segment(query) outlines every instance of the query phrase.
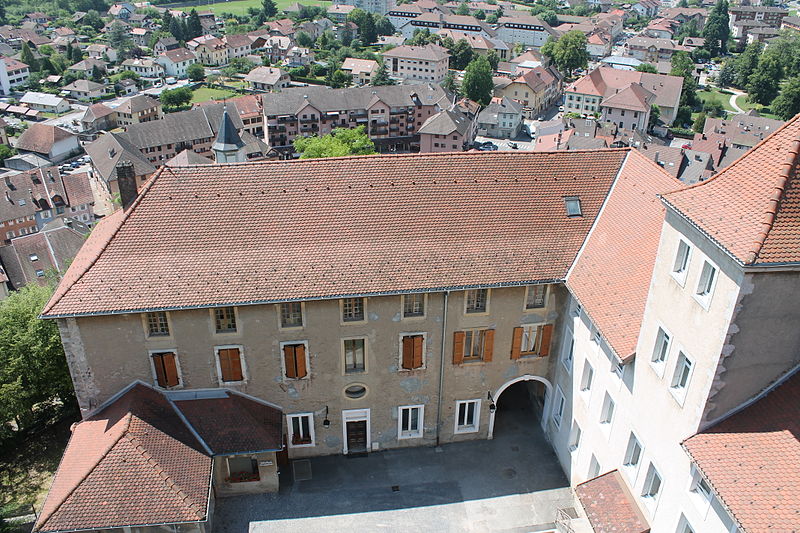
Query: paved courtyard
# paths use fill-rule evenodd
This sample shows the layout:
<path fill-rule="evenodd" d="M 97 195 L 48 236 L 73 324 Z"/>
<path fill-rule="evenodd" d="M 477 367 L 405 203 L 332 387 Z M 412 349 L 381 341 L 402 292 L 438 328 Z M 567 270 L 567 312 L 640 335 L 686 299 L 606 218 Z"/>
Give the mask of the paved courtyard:
<path fill-rule="evenodd" d="M 550 530 L 555 518 L 556 509 L 574 507 L 567 481 L 550 446 L 530 411 L 510 411 L 501 409 L 498 413 L 494 439 L 448 444 L 438 449 L 426 447 L 378 452 L 362 457 L 329 456 L 311 459 L 312 480 L 293 482 L 282 478 L 281 493 L 245 496 L 218 500 L 214 520 L 214 533 L 321 532 L 363 531 L 400 532 L 425 531 L 448 532 L 528 532 Z"/>

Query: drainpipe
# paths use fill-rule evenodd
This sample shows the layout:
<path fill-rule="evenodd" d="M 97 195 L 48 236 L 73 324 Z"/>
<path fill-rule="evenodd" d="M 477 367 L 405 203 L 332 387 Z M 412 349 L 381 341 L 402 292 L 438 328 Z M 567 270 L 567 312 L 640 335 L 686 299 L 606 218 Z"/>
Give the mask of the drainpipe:
<path fill-rule="evenodd" d="M 449 291 L 445 291 L 444 296 L 441 340 L 440 355 L 439 388 L 437 412 L 436 431 L 436 446 L 440 446 L 440 437 L 441 415 L 444 377 L 445 354 L 445 350 L 447 327 L 447 316 Z"/>

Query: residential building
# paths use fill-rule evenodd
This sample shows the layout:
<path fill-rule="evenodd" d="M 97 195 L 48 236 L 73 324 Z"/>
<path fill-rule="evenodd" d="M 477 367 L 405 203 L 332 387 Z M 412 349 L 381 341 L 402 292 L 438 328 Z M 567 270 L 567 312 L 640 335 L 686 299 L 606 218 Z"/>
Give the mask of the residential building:
<path fill-rule="evenodd" d="M 130 142 L 124 134 L 105 132 L 100 135 L 98 139 L 86 145 L 85 149 L 90 158 L 93 171 L 99 178 L 109 196 L 113 197 L 121 193 L 118 182 L 118 166 L 123 162 L 130 162 L 132 166 L 133 177 L 138 191 L 157 169 L 143 154 L 139 149 Z"/>
<path fill-rule="evenodd" d="M 109 15 L 117 19 L 128 20 L 130 16 L 134 14 L 136 8 L 132 3 L 124 2 L 116 3 L 111 6 L 108 11 Z"/>
<path fill-rule="evenodd" d="M 149 43 L 152 33 L 149 29 L 140 27 L 135 27 L 130 29 L 129 33 L 134 44 L 140 47 L 148 47 Z"/>
<path fill-rule="evenodd" d="M 338 4 L 334 4 L 326 9 L 326 13 L 328 18 L 333 21 L 338 23 L 342 23 L 346 22 L 349 14 L 356 8 L 354 5 Z"/>
<path fill-rule="evenodd" d="M 20 99 L 20 103 L 32 109 L 57 114 L 64 113 L 70 109 L 70 105 L 65 99 L 53 94 L 29 91 Z"/>
<path fill-rule="evenodd" d="M 502 16 L 498 21 L 499 26 L 497 32 L 497 37 L 501 40 L 507 43 L 520 43 L 524 45 L 539 48 L 544 45 L 551 36 L 556 36 L 556 32 L 549 25 L 533 15 Z"/>
<path fill-rule="evenodd" d="M 88 106 L 81 120 L 82 132 L 99 132 L 113 129 L 118 126 L 117 115 L 117 111 L 101 103 L 98 103 Z"/>
<path fill-rule="evenodd" d="M 268 58 L 271 63 L 275 64 L 285 60 L 289 56 L 289 51 L 294 45 L 291 38 L 283 36 L 268 36 L 265 41 L 263 51 L 264 56 Z"/>
<path fill-rule="evenodd" d="M 345 5 L 350 5 L 368 12 L 380 15 L 385 15 L 396 6 L 396 0 L 337 0 L 336 4 Z"/>
<path fill-rule="evenodd" d="M 296 46 L 292 46 L 286 53 L 285 64 L 289 68 L 309 65 L 314 59 L 314 52 L 308 48 L 305 48 Z"/>
<path fill-rule="evenodd" d="M 251 94 L 234 97 L 225 101 L 228 106 L 228 111 L 231 113 L 235 110 L 242 124 L 241 131 L 246 132 L 259 139 L 264 139 L 264 116 L 261 96 Z M 195 107 L 218 106 L 218 102 L 210 101 L 198 103 Z"/>
<path fill-rule="evenodd" d="M 512 51 L 506 43 L 498 38 L 486 37 L 482 35 L 454 30 L 447 29 L 443 29 L 436 32 L 441 38 L 450 37 L 455 42 L 465 40 L 476 54 L 487 56 L 490 51 L 494 51 L 502 62 L 510 59 L 512 55 Z"/>
<path fill-rule="evenodd" d="M 379 64 L 373 60 L 369 60 L 353 58 L 344 58 L 341 68 L 342 71 L 352 76 L 352 81 L 354 85 L 366 85 L 371 83 L 373 76 L 379 68 Z"/>
<path fill-rule="evenodd" d="M 496 32 L 486 23 L 471 16 L 462 15 L 445 14 L 437 10 L 438 11 L 426 12 L 408 20 L 398 29 L 405 39 L 411 39 L 416 30 L 428 30 L 432 33 L 436 33 L 438 30 L 447 29 L 482 35 L 486 37 L 497 37 Z"/>
<path fill-rule="evenodd" d="M 560 75 L 552 68 L 547 69 L 541 66 L 528 69 L 522 69 L 522 74 L 513 78 L 506 78 L 507 82 L 495 85 L 494 96 L 511 98 L 522 104 L 525 117 L 533 119 L 537 117 L 560 100 L 562 93 L 561 89 L 562 85 Z"/>
<path fill-rule="evenodd" d="M 107 65 L 105 61 L 101 59 L 87 58 L 76 63 L 67 68 L 67 71 L 76 74 L 85 79 L 91 78 L 95 67 L 104 75 L 107 71 Z"/>
<path fill-rule="evenodd" d="M 111 93 L 107 84 L 84 79 L 78 79 L 62 88 L 63 92 L 68 93 L 71 98 L 85 101 L 99 99 Z"/>
<path fill-rule="evenodd" d="M 294 152 L 293 141 L 297 136 L 323 135 L 330 133 L 334 128 L 365 126 L 366 131 L 380 152 L 403 152 L 418 151 L 420 139 L 418 130 L 427 119 L 440 111 L 451 107 L 452 96 L 437 85 L 401 85 L 338 89 L 331 89 L 313 86 L 287 89 L 263 99 L 265 122 L 265 140 L 271 148 L 285 157 L 292 157 Z"/>
<path fill-rule="evenodd" d="M 81 149 L 77 136 L 59 127 L 40 123 L 32 123 L 18 138 L 15 148 L 22 153 L 33 153 L 53 163 L 61 161 L 80 153 Z"/>
<path fill-rule="evenodd" d="M 229 48 L 225 41 L 211 35 L 204 35 L 187 42 L 186 45 L 195 55 L 200 63 L 205 65 L 216 66 L 226 65 L 229 60 Z"/>
<path fill-rule="evenodd" d="M 116 120 L 119 126 L 126 127 L 135 124 L 162 119 L 164 115 L 161 102 L 147 95 L 140 94 L 125 100 L 119 105 L 115 109 L 117 116 Z"/>
<path fill-rule="evenodd" d="M 172 35 L 167 37 L 162 37 L 154 44 L 153 51 L 154 55 L 159 56 L 170 50 L 172 50 L 180 48 L 180 44 Z"/>
<path fill-rule="evenodd" d="M 187 78 L 187 70 L 189 66 L 197 62 L 196 54 L 185 48 L 175 48 L 165 51 L 156 57 L 156 62 L 163 67 L 165 75 L 178 78 Z"/>
<path fill-rule="evenodd" d="M 639 0 L 631 5 L 631 9 L 639 15 L 643 17 L 654 17 L 658 11 L 661 6 L 661 2 L 658 0 Z"/>
<path fill-rule="evenodd" d="M 633 36 L 625 42 L 625 55 L 635 58 L 647 63 L 655 64 L 661 61 L 669 62 L 676 51 L 691 51 L 672 40 L 637 36 Z"/>
<path fill-rule="evenodd" d="M 729 10 L 729 25 L 731 32 L 731 37 L 742 43 L 746 43 L 749 31 L 756 28 L 769 28 L 780 29 L 784 18 L 789 15 L 789 10 L 782 7 L 747 5 L 732 6 Z"/>
<path fill-rule="evenodd" d="M 382 53 L 384 61 L 391 76 L 413 83 L 439 83 L 444 80 L 448 71 L 448 66 L 450 54 L 445 48 L 434 44 L 429 44 L 424 46 L 413 46 L 405 45 L 397 47 Z"/>
<path fill-rule="evenodd" d="M 9 88 L 14 88 L 27 83 L 30 73 L 30 69 L 28 65 L 10 57 L 6 57 L 0 56 L 0 60 L 5 64 L 5 77 L 3 81 L 7 78 Z M 7 95 L 8 92 L 5 88 L 4 91 Z"/>
<path fill-rule="evenodd" d="M 151 58 L 134 58 L 130 59 L 127 59 L 122 62 L 122 67 L 126 70 L 130 70 L 137 74 L 142 78 L 149 80 L 159 79 L 165 77 L 165 67 L 155 59 Z"/>
<path fill-rule="evenodd" d="M 271 67 L 259 66 L 250 71 L 245 77 L 244 80 L 252 90 L 264 92 L 276 92 L 288 86 L 291 80 L 288 73 L 279 68 Z"/>
<path fill-rule="evenodd" d="M 782 121 L 759 116 L 760 115 L 751 113 L 733 115 L 729 118 L 718 118 L 708 117 L 704 126 L 703 134 L 718 134 L 733 148 L 748 150 L 755 146 L 773 133 L 783 125 Z"/>
<path fill-rule="evenodd" d="M 233 34 L 231 35 L 225 35 L 224 41 L 227 46 L 228 60 L 245 57 L 251 54 L 253 50 L 253 45 L 255 38 L 245 34 L 241 34 L 237 35 Z"/>
<path fill-rule="evenodd" d="M 477 132 L 476 121 L 456 108 L 451 110 L 444 110 L 428 118 L 419 129 L 421 153 L 458 152 L 470 149 L 474 141 Z"/>
<path fill-rule="evenodd" d="M 478 134 L 491 137 L 512 139 L 517 137 L 522 126 L 523 112 L 523 106 L 515 100 L 505 97 L 493 98 L 491 103 L 481 111 L 478 117 Z"/>
<path fill-rule="evenodd" d="M 106 44 L 98 43 L 92 43 L 86 47 L 85 51 L 89 54 L 89 58 L 104 61 L 107 57 L 109 61 L 116 62 L 117 60 L 117 51 Z"/>
<path fill-rule="evenodd" d="M 655 94 L 647 90 L 640 83 L 633 83 L 616 93 L 602 100 L 599 107 L 601 120 L 616 123 L 623 129 L 647 131 L 651 112 L 651 107 L 656 99 Z"/>

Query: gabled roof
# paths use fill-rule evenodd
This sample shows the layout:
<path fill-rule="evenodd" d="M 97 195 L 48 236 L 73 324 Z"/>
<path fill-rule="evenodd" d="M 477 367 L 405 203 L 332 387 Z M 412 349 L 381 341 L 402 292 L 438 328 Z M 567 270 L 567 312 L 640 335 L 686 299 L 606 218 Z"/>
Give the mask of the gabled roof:
<path fill-rule="evenodd" d="M 187 148 L 165 163 L 166 166 L 183 166 L 198 165 L 213 164 L 214 161 L 193 151 L 191 148 Z"/>
<path fill-rule="evenodd" d="M 797 177 L 800 149 L 800 115 L 798 115 L 712 179 L 664 195 L 664 202 L 687 218 L 740 263 L 744 265 L 800 262 L 800 182 Z"/>
<path fill-rule="evenodd" d="M 59 127 L 40 123 L 32 123 L 29 128 L 25 130 L 19 138 L 15 146 L 19 150 L 27 151 L 44 154 L 49 154 L 55 143 L 64 140 L 74 137 L 71 133 Z"/>
<path fill-rule="evenodd" d="M 417 133 L 424 134 L 449 135 L 456 132 L 464 136 L 468 131 L 471 123 L 468 117 L 459 111 L 455 110 L 444 110 L 428 118 L 419 129 Z"/>
<path fill-rule="evenodd" d="M 642 112 L 646 112 L 650 111 L 651 105 L 655 99 L 655 95 L 643 87 L 638 83 L 633 83 L 619 92 L 604 99 L 601 103 L 601 107 L 608 107 Z"/>
<path fill-rule="evenodd" d="M 575 491 L 582 505 L 593 530 L 599 533 L 648 533 L 650 528 L 645 518 L 617 469 L 589 480 L 576 486 Z"/>
<path fill-rule="evenodd" d="M 138 113 L 147 110 L 160 106 L 160 102 L 152 97 L 143 94 L 139 94 L 131 97 L 123 101 L 116 109 L 119 112 L 130 114 Z"/>
<path fill-rule="evenodd" d="M 394 57 L 406 59 L 437 61 L 444 60 L 450 57 L 449 52 L 443 47 L 433 44 L 429 44 L 424 46 L 415 46 L 405 45 L 397 47 L 382 53 L 383 57 Z"/>
<path fill-rule="evenodd" d="M 153 309 L 200 307 L 414 291 L 440 290 L 449 287 L 508 285 L 563 279 L 595 219 L 628 150 L 541 153 L 523 152 L 389 155 L 163 168 L 146 185 L 131 209 L 115 213 L 98 224 L 43 312 L 47 317 Z M 563 197 L 581 196 L 583 217 L 567 217 Z M 181 220 L 181 232 L 163 232 L 167 220 Z M 209 239 L 212 228 L 222 236 Z M 413 266 L 405 258 L 415 256 Z"/>
<path fill-rule="evenodd" d="M 129 161 L 134 164 L 134 176 L 146 176 L 155 172 L 155 168 L 142 154 L 137 147 L 133 146 L 124 135 L 109 132 L 105 132 L 95 141 L 85 146 L 86 153 L 90 156 L 93 165 L 103 180 L 109 182 L 117 179 L 116 166 L 120 161 Z"/>
<path fill-rule="evenodd" d="M 683 447 L 727 508 L 746 532 L 796 531 L 800 530 L 800 447 L 800 372 L 795 371 L 786 381 L 734 414 L 684 441 Z"/>

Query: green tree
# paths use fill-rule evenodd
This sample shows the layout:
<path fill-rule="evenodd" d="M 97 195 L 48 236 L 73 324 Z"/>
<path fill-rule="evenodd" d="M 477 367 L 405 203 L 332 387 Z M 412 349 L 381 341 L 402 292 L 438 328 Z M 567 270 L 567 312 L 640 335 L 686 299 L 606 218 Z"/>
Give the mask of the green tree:
<path fill-rule="evenodd" d="M 748 100 L 763 105 L 770 105 L 777 95 L 780 81 L 783 76 L 783 70 L 779 60 L 766 53 L 762 55 L 756 70 L 750 77 L 747 84 Z"/>
<path fill-rule="evenodd" d="M 167 89 L 162 92 L 159 98 L 164 108 L 178 109 L 188 105 L 192 98 L 192 90 L 185 86 L 174 89 Z"/>
<path fill-rule="evenodd" d="M 712 97 L 705 101 L 702 107 L 704 115 L 709 115 L 713 117 L 722 117 L 725 115 L 725 111 L 724 106 L 720 100 L 716 97 Z"/>
<path fill-rule="evenodd" d="M 541 53 L 553 61 L 560 70 L 567 73 L 571 76 L 575 69 L 587 67 L 589 57 L 587 49 L 587 39 L 584 33 L 578 30 L 572 30 L 557 39 L 550 38 L 541 49 Z"/>
<path fill-rule="evenodd" d="M 203 35 L 203 28 L 198 14 L 196 10 L 192 9 L 189 15 L 186 27 L 186 33 L 185 37 L 187 41 Z"/>
<path fill-rule="evenodd" d="M 694 63 L 688 53 L 684 51 L 679 51 L 672 55 L 670 75 L 683 77 L 684 81 L 681 96 L 680 105 L 693 108 L 697 106 L 699 101 L 696 93 L 697 87 L 697 83 L 694 77 Z"/>
<path fill-rule="evenodd" d="M 176 40 L 181 41 L 186 41 L 185 37 L 184 26 L 179 19 L 172 17 L 169 27 L 169 31 Z"/>
<path fill-rule="evenodd" d="M 373 76 L 371 84 L 374 86 L 378 86 L 393 85 L 395 84 L 394 80 L 389 76 L 388 70 L 385 63 L 381 62 L 377 70 Z"/>
<path fill-rule="evenodd" d="M 83 18 L 81 22 L 84 26 L 89 26 L 98 31 L 103 28 L 105 23 L 97 10 L 89 10 Z"/>
<path fill-rule="evenodd" d="M 35 72 L 39 70 L 37 64 L 37 62 L 27 42 L 24 42 L 22 46 L 20 59 L 22 63 L 24 63 L 30 67 L 30 72 Z"/>
<path fill-rule="evenodd" d="M 456 70 L 464 70 L 474 57 L 474 51 L 470 44 L 464 39 L 460 39 L 454 46 L 451 52 L 451 57 L 450 61 L 451 67 Z"/>
<path fill-rule="evenodd" d="M 205 77 L 205 70 L 202 65 L 195 63 L 187 67 L 187 75 L 190 80 L 196 82 L 202 81 Z"/>
<path fill-rule="evenodd" d="M 314 41 L 310 34 L 302 30 L 301 30 L 296 33 L 295 38 L 296 41 L 299 46 L 305 48 L 309 48 L 314 45 Z"/>
<path fill-rule="evenodd" d="M 758 66 L 762 47 L 760 43 L 755 42 L 748 45 L 740 55 L 735 60 L 735 72 L 734 85 L 745 90 L 751 76 Z"/>
<path fill-rule="evenodd" d="M 558 24 L 558 20 L 556 12 L 552 10 L 546 10 L 538 15 L 539 19 L 551 26 L 555 26 Z"/>
<path fill-rule="evenodd" d="M 104 75 L 100 68 L 96 64 L 92 66 L 91 75 L 91 80 L 97 82 L 101 82 L 104 76 Z"/>
<path fill-rule="evenodd" d="M 442 88 L 454 94 L 459 95 L 461 94 L 461 89 L 459 85 L 455 75 L 452 71 L 448 71 L 444 79 L 441 84 Z"/>
<path fill-rule="evenodd" d="M 109 46 L 117 50 L 122 53 L 129 51 L 133 46 L 133 42 L 128 30 L 118 21 L 115 21 L 110 27 L 106 37 Z"/>
<path fill-rule="evenodd" d="M 635 70 L 639 72 L 658 74 L 657 68 L 653 65 L 649 63 L 643 63 L 639 65 L 638 65 Z"/>
<path fill-rule="evenodd" d="M 789 78 L 777 98 L 772 102 L 771 107 L 772 112 L 779 116 L 784 120 L 789 120 L 800 112 L 800 76 Z"/>
<path fill-rule="evenodd" d="M 39 315 L 52 294 L 52 287 L 31 284 L 13 293 L 5 300 L 0 303 L 0 419 L 2 428 L 8 428 L 7 422 L 14 421 L 18 429 L 25 430 L 37 420 L 38 405 L 56 400 L 66 406 L 73 407 L 75 403 L 72 385 L 56 321 L 38 319 Z"/>
<path fill-rule="evenodd" d="M 691 117 L 692 113 L 692 108 L 689 106 L 683 105 L 678 108 L 676 115 L 675 124 L 680 126 L 684 126 L 691 123 L 692 121 Z"/>
<path fill-rule="evenodd" d="M 359 29 L 360 40 L 366 44 L 371 44 L 377 41 L 377 32 L 373 15 L 359 8 L 355 8 L 348 16 L 348 20 L 351 21 L 357 25 Z"/>
<path fill-rule="evenodd" d="M 648 121 L 648 130 L 652 130 L 653 127 L 657 125 L 660 118 L 661 112 L 659 106 L 655 104 L 651 104 L 651 110 L 650 115 Z"/>
<path fill-rule="evenodd" d="M 735 81 L 736 71 L 735 64 L 733 60 L 729 60 L 724 62 L 720 70 L 718 75 L 717 82 L 720 87 L 728 87 L 732 85 Z"/>
<path fill-rule="evenodd" d="M 707 116 L 705 112 L 699 113 L 694 121 L 692 129 L 696 133 L 703 133 L 704 129 L 705 123 Z"/>
<path fill-rule="evenodd" d="M 351 155 L 366 155 L 375 153 L 374 144 L 366 133 L 364 125 L 353 129 L 345 128 L 336 128 L 330 134 L 319 137 L 315 136 L 309 137 L 299 137 L 294 140 L 295 150 L 301 154 L 301 159 L 333 157 L 341 157 Z"/>
<path fill-rule="evenodd" d="M 275 17 L 278 13 L 278 9 L 276 4 L 274 0 L 262 0 L 262 11 L 265 17 L 268 19 Z"/>
<path fill-rule="evenodd" d="M 386 36 L 395 34 L 395 29 L 391 22 L 384 16 L 379 16 L 377 15 L 374 17 L 376 30 L 379 35 Z"/>
<path fill-rule="evenodd" d="M 486 15 L 484 11 L 482 10 L 478 10 L 474 15 L 477 20 L 484 20 L 486 19 Z"/>
<path fill-rule="evenodd" d="M 489 50 L 486 57 L 491 67 L 493 72 L 497 70 L 500 60 L 499 56 L 495 50 Z"/>
<path fill-rule="evenodd" d="M 7 23 L 6 18 L 5 1 L 4 0 L 0 0 L 0 24 L 5 24 Z"/>
<path fill-rule="evenodd" d="M 466 68 L 463 80 L 462 87 L 463 92 L 466 97 L 479 103 L 483 106 L 487 106 L 491 101 L 494 86 L 492 78 L 492 70 L 488 60 L 484 57 L 479 55 L 472 60 Z"/>
<path fill-rule="evenodd" d="M 703 30 L 702 35 L 705 40 L 705 47 L 710 53 L 712 57 L 716 57 L 722 54 L 726 53 L 728 40 L 730 35 L 728 7 L 728 0 L 718 0 L 710 12 Z"/>
<path fill-rule="evenodd" d="M 17 151 L 13 148 L 7 145 L 0 144 L 0 164 L 4 164 L 5 159 L 16 155 Z"/>
<path fill-rule="evenodd" d="M 461 2 L 458 8 L 456 9 L 455 14 L 458 15 L 465 16 L 470 15 L 470 10 L 466 2 Z"/>

